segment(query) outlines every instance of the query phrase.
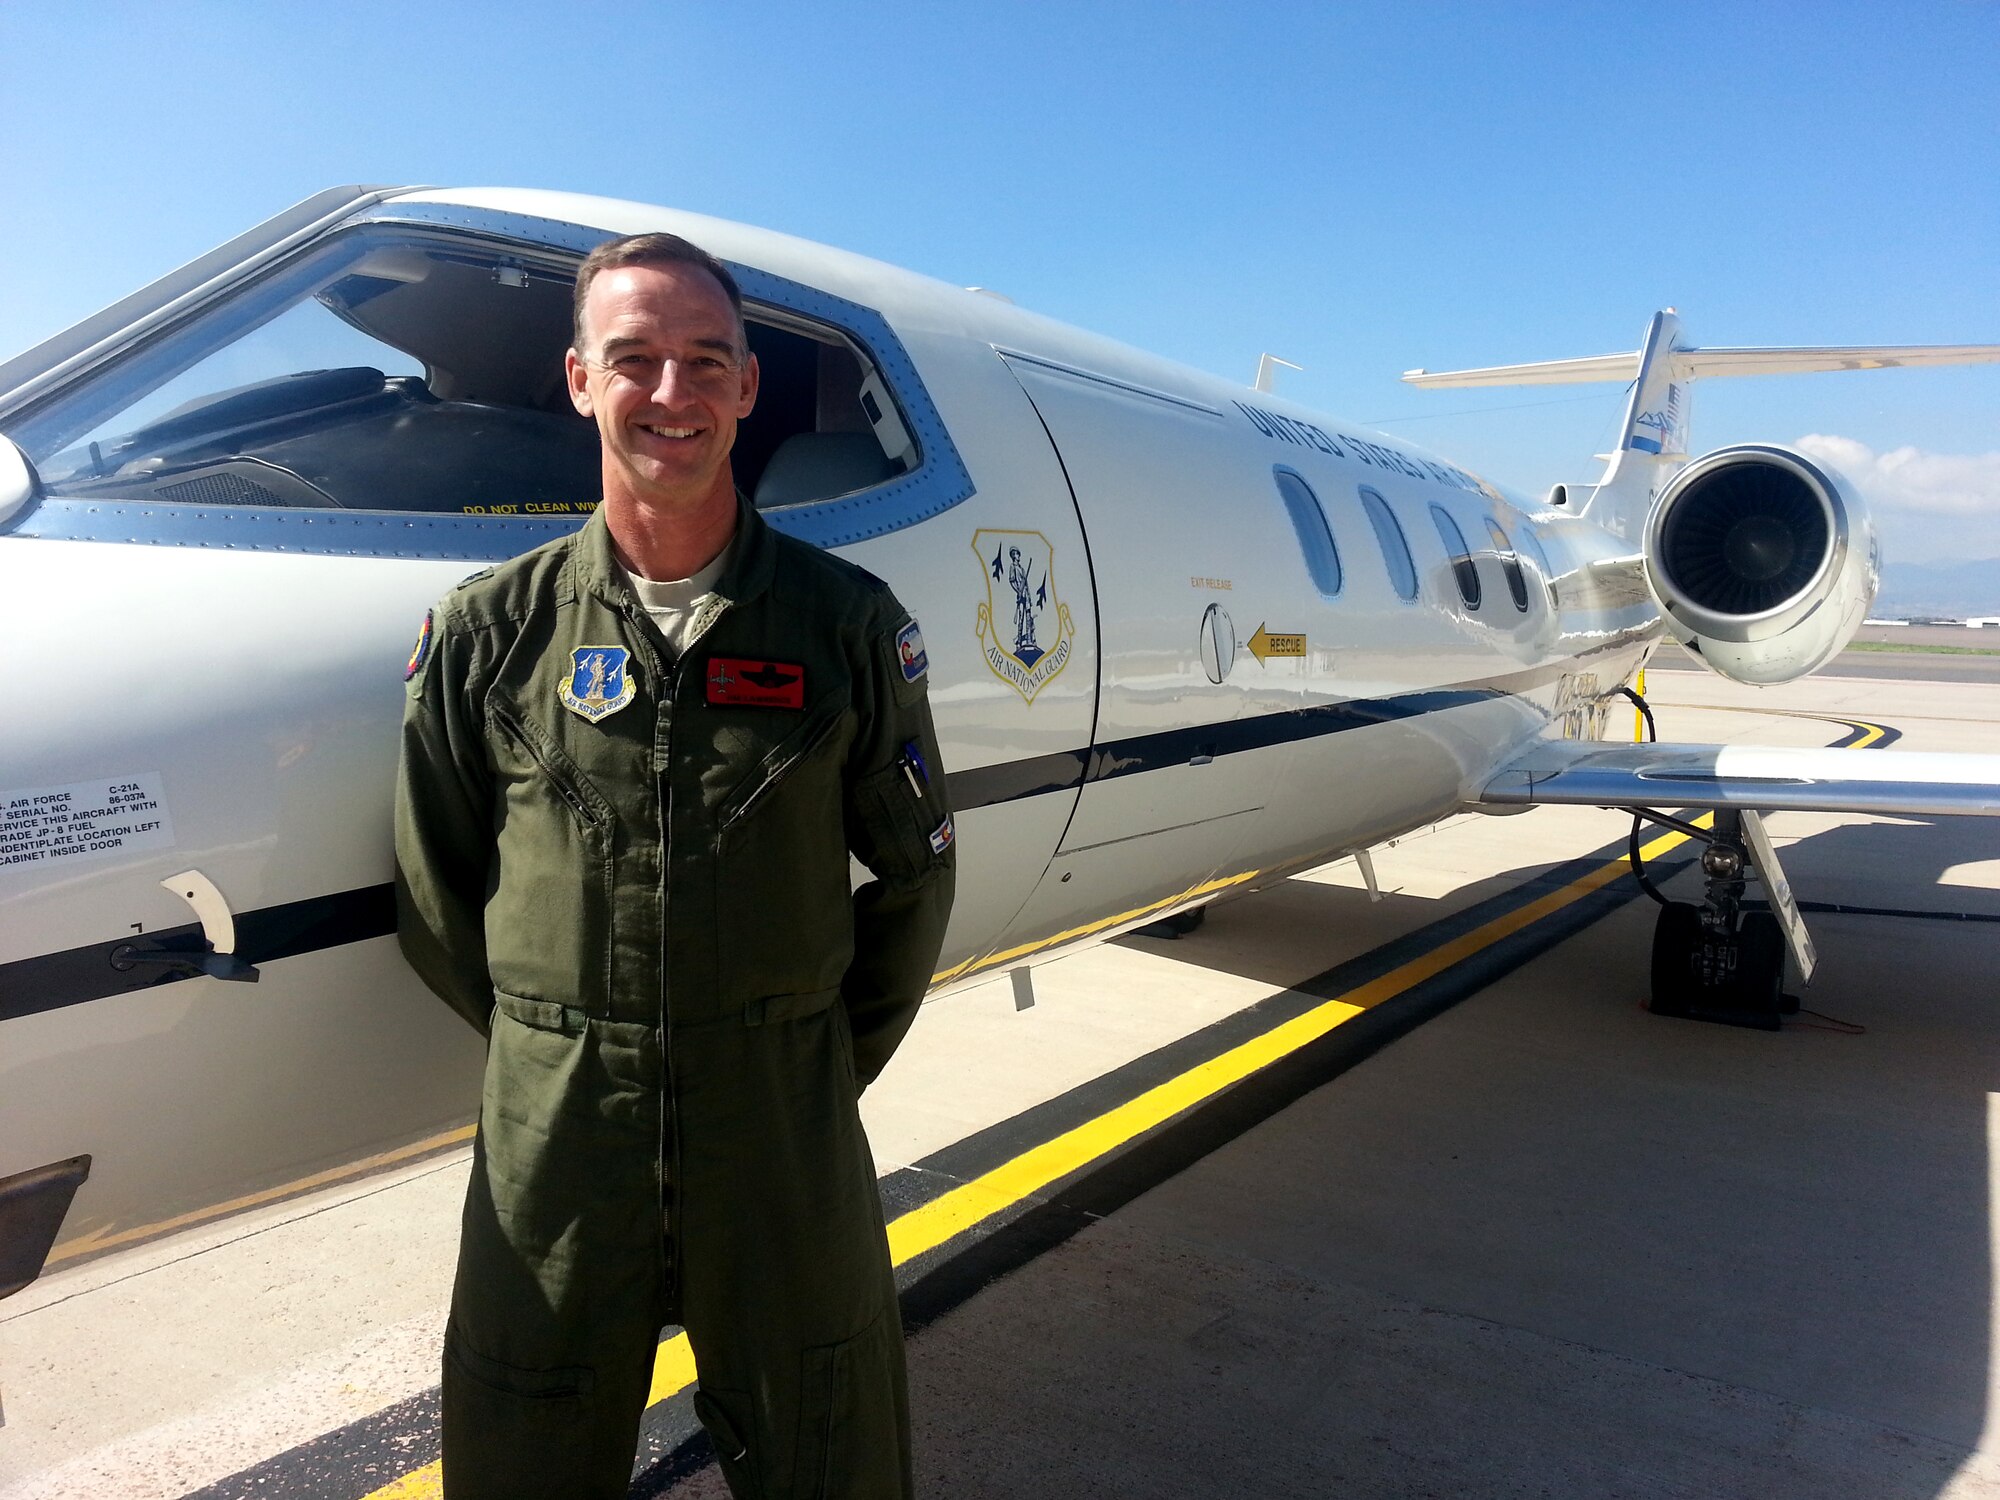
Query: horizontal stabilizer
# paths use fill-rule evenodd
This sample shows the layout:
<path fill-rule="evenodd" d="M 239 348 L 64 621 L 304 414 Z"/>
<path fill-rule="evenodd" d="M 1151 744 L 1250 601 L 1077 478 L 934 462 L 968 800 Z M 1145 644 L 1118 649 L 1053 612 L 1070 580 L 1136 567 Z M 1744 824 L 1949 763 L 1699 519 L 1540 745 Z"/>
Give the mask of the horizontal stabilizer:
<path fill-rule="evenodd" d="M 2000 361 L 2000 344 L 1971 345 L 1822 346 L 1670 349 L 1666 360 L 1669 378 L 1682 381 L 1702 378 L 1944 366 Z M 1633 352 L 1446 372 L 1409 371 L 1401 379 L 1422 388 L 1491 387 L 1631 381 L 1641 370 L 1642 350 Z"/>
<path fill-rule="evenodd" d="M 1634 352 L 1445 372 L 1409 371 L 1402 380 L 1426 388 L 1489 387 L 1614 382 L 1629 386 L 1621 434 L 1606 469 L 1582 509 L 1592 521 L 1619 536 L 1638 539 L 1661 488 L 1687 460 L 1693 382 L 1707 378 L 2000 362 L 2000 344 L 1706 348 L 1683 345 L 1679 318 L 1672 308 L 1654 314 L 1640 348 Z"/>
<path fill-rule="evenodd" d="M 1637 351 L 1596 356 L 1434 373 L 1421 369 L 1408 371 L 1401 377 L 1404 382 L 1424 388 L 1495 387 L 1629 381 L 1637 374 L 1641 358 Z"/>
<path fill-rule="evenodd" d="M 1902 815 L 2000 815 L 2000 755 L 1819 748 L 1614 743 L 1566 740 L 1542 742 L 1495 774 L 1475 800 L 1495 806 L 1576 805 L 1627 808 L 1746 808 L 1761 811 L 1816 811 Z"/>

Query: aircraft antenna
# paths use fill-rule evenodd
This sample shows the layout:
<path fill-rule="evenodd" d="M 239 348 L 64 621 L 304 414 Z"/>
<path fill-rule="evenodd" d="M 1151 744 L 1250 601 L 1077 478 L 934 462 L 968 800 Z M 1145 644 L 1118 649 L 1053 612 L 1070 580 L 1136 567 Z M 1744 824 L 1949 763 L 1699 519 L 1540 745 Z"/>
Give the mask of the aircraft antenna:
<path fill-rule="evenodd" d="M 1302 370 L 1303 367 L 1265 352 L 1260 354 L 1253 389 L 1261 393 L 1270 393 L 1275 392 L 1276 368 L 1280 366 L 1294 370 Z"/>

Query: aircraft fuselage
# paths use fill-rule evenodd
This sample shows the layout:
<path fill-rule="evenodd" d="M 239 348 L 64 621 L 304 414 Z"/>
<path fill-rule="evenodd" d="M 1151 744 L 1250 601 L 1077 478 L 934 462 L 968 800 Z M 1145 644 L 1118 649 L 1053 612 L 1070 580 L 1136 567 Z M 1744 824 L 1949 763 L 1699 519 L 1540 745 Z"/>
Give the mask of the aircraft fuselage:
<path fill-rule="evenodd" d="M 0 801 L 0 1175 L 89 1151 L 96 1163 L 64 1231 L 74 1250 L 245 1199 L 460 1125 L 476 1107 L 481 1045 L 402 965 L 389 930 L 390 806 L 403 665 L 426 608 L 469 572 L 575 527 L 592 503 L 590 450 L 556 393 L 566 269 L 604 234 L 670 228 L 740 267 L 767 383 L 760 427 L 745 426 L 737 477 L 774 522 L 887 578 L 918 621 L 957 816 L 960 891 L 936 982 L 938 994 L 1370 845 L 1454 811 L 1530 738 L 1593 735 L 1660 629 L 1649 597 L 1591 586 L 1586 568 L 1630 544 L 1417 450 L 958 289 L 796 240 L 665 210 L 543 193 L 359 195 L 88 331 L 0 369 L 0 426 L 40 468 L 41 494 L 0 526 L 0 629 L 8 643 Z M 163 879 L 197 870 L 222 894 L 257 984 L 190 976 L 153 949 L 201 944 L 197 914 Z"/>

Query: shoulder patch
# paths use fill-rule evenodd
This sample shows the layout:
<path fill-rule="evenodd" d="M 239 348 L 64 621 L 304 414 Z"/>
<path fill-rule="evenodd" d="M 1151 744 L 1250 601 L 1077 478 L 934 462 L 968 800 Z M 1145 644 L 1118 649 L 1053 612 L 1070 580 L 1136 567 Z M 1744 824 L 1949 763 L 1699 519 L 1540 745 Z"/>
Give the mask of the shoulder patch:
<path fill-rule="evenodd" d="M 915 683 L 925 676 L 928 664 L 927 654 L 918 622 L 912 617 L 896 635 L 896 652 L 905 683 Z"/>
<path fill-rule="evenodd" d="M 427 610 L 416 641 L 406 665 L 405 682 L 409 682 L 423 667 L 430 653 L 434 636 L 434 611 Z"/>

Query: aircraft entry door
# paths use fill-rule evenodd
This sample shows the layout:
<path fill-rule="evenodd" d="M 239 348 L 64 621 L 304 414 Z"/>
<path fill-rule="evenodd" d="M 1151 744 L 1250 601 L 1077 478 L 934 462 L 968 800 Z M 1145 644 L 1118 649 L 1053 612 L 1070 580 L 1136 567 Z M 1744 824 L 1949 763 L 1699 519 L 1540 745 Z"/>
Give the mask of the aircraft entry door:
<path fill-rule="evenodd" d="M 1195 882 L 1236 875 L 1245 837 L 1278 777 L 1285 748 L 1248 749 L 1238 721 L 1298 706 L 1300 683 L 1293 674 L 1262 674 L 1247 645 L 1268 614 L 1275 629 L 1281 614 L 1266 598 L 1273 561 L 1297 550 L 1269 493 L 1269 472 L 1231 441 L 1224 413 L 1204 404 L 1010 354 L 1006 360 L 1037 408 L 1059 452 L 1080 512 L 1096 588 L 1101 650 L 1098 714 L 1085 786 L 1053 865 L 1023 915 L 1023 924 L 1132 911 L 1172 899 Z M 993 564 L 1004 572 L 1016 561 L 1002 556 Z"/>

